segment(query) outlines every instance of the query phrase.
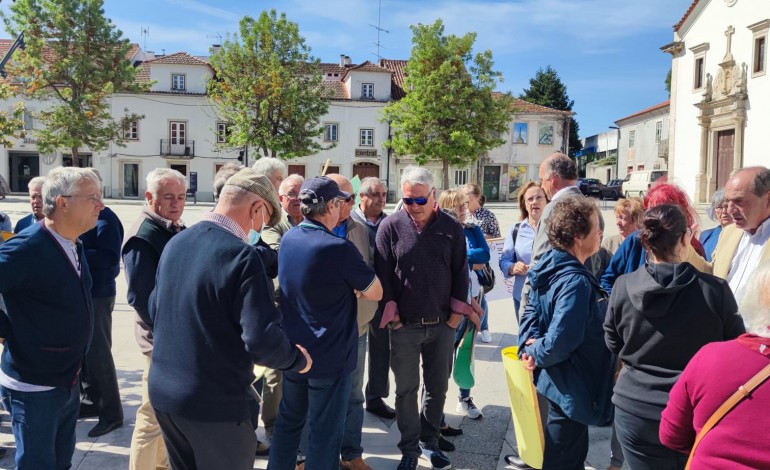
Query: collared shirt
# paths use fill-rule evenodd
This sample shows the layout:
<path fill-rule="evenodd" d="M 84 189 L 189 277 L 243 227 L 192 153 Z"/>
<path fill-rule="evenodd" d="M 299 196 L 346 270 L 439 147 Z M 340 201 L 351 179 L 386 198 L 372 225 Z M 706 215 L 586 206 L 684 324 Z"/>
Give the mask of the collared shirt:
<path fill-rule="evenodd" d="M 360 208 L 360 206 L 355 206 L 354 212 L 359 216 L 360 220 L 364 222 L 367 226 L 376 229 L 379 225 L 382 220 L 387 216 L 383 210 L 380 214 L 377 218 L 376 222 L 372 222 L 364 213 Z"/>
<path fill-rule="evenodd" d="M 232 219 L 224 215 L 213 212 L 206 212 L 201 216 L 201 220 L 211 222 L 223 228 L 235 236 L 241 239 L 246 243 L 248 243 L 248 236 L 240 226 Z"/>
<path fill-rule="evenodd" d="M 63 251 L 67 256 L 70 262 L 73 266 L 79 277 L 81 274 L 81 264 L 79 258 L 78 249 L 77 244 L 63 237 L 54 230 L 47 227 L 45 228 L 50 232 L 61 247 Z"/>
<path fill-rule="evenodd" d="M 148 217 L 162 227 L 170 231 L 177 233 L 182 230 L 184 226 L 184 223 L 180 218 L 176 224 L 170 220 L 163 217 L 145 207 L 144 212 Z"/>
<path fill-rule="evenodd" d="M 750 275 L 758 267 L 763 247 L 770 238 L 770 218 L 768 218 L 757 228 L 756 232 L 752 235 L 747 231 L 744 232 L 731 263 L 728 275 L 727 280 L 737 300 L 740 300 L 743 291 Z"/>
<path fill-rule="evenodd" d="M 577 187 L 575 186 L 570 186 L 563 188 L 556 192 L 551 199 L 551 203 L 552 202 L 556 200 L 562 195 L 570 189 L 568 188 Z"/>

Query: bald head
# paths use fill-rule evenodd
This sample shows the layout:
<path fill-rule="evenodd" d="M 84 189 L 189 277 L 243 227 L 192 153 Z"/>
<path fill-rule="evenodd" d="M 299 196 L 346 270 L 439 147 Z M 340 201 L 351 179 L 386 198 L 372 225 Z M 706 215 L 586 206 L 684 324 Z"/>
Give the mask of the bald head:
<path fill-rule="evenodd" d="M 334 181 L 339 187 L 343 191 L 351 194 L 351 200 L 348 202 L 340 202 L 340 209 L 339 224 L 345 222 L 349 217 L 354 204 L 355 204 L 355 199 L 351 182 L 345 177 L 339 174 L 327 174 L 326 176 Z"/>
<path fill-rule="evenodd" d="M 728 204 L 727 212 L 732 216 L 737 227 L 754 234 L 760 225 L 770 217 L 770 170 L 764 167 L 748 167 L 736 171 L 730 178 L 725 187 L 725 198 Z"/>

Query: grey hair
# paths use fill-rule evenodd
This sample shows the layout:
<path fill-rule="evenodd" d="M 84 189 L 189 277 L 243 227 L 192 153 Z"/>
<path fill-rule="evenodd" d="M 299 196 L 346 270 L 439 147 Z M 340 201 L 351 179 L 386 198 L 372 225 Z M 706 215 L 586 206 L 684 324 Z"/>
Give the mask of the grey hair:
<path fill-rule="evenodd" d="M 761 197 L 770 192 L 770 169 L 763 167 L 750 167 L 744 169 L 753 169 L 757 170 L 753 184 L 752 192 L 759 197 Z"/>
<path fill-rule="evenodd" d="M 325 215 L 329 212 L 328 203 L 339 205 L 339 201 L 333 199 L 332 201 L 326 202 L 322 200 L 316 203 L 311 203 L 307 204 L 301 201 L 300 204 L 300 208 L 302 213 L 304 217 L 313 218 L 320 217 Z"/>
<path fill-rule="evenodd" d="M 251 204 L 260 197 L 256 194 L 239 186 L 231 185 L 225 185 L 222 189 L 219 195 L 221 199 L 227 199 L 230 206 L 240 206 L 246 204 Z"/>
<path fill-rule="evenodd" d="M 375 187 L 379 185 L 384 185 L 387 193 L 387 187 L 379 178 L 375 177 L 365 177 L 361 182 L 359 189 L 359 195 L 363 196 L 368 194 Z"/>
<path fill-rule="evenodd" d="M 725 202 L 726 198 L 724 189 L 720 189 L 713 194 L 711 204 L 706 210 L 706 214 L 712 221 L 717 221 L 716 216 L 715 209 L 720 206 Z"/>
<path fill-rule="evenodd" d="M 41 186 L 41 189 L 47 179 L 43 176 L 38 176 L 33 178 L 28 182 L 28 190 L 32 190 L 33 187 Z"/>
<path fill-rule="evenodd" d="M 549 179 L 553 175 L 564 180 L 573 181 L 577 179 L 578 177 L 577 167 L 574 161 L 566 155 L 561 153 L 555 153 L 548 157 L 545 172 L 545 179 Z"/>
<path fill-rule="evenodd" d="M 87 169 L 75 167 L 59 167 L 50 171 L 46 179 L 42 189 L 43 197 L 43 212 L 45 216 L 51 216 L 55 211 L 57 197 L 71 195 L 75 188 L 86 182 L 93 182 L 99 189 L 99 193 L 101 193 L 101 185 L 99 177 L 92 171 Z"/>
<path fill-rule="evenodd" d="M 765 338 L 770 338 L 770 261 L 763 261 L 758 266 L 750 276 L 743 290 L 743 294 L 739 304 L 739 312 L 743 319 L 747 332 L 752 333 Z"/>
<path fill-rule="evenodd" d="M 284 192 L 285 187 L 292 183 L 296 183 L 303 184 L 305 180 L 301 175 L 297 174 L 292 174 L 283 179 L 279 187 L 279 195 L 287 195 Z"/>
<path fill-rule="evenodd" d="M 213 193 L 214 201 L 217 201 L 222 190 L 227 180 L 243 168 L 243 166 L 237 163 L 231 162 L 223 165 L 215 175 L 213 186 Z"/>
<path fill-rule="evenodd" d="M 414 185 L 418 184 L 423 185 L 430 189 L 434 188 L 434 181 L 432 173 L 424 167 L 414 166 L 407 166 L 403 171 L 400 182 L 402 187 L 406 184 Z"/>
<path fill-rule="evenodd" d="M 276 158 L 270 157 L 262 157 L 253 164 L 252 168 L 260 174 L 270 178 L 275 171 L 279 171 L 285 174 L 287 170 L 285 163 L 280 160 Z"/>
<path fill-rule="evenodd" d="M 151 193 L 154 197 L 158 197 L 158 191 L 162 182 L 166 180 L 175 180 L 181 184 L 187 190 L 187 183 L 185 177 L 179 171 L 168 168 L 157 168 L 148 173 L 146 180 L 146 191 Z"/>

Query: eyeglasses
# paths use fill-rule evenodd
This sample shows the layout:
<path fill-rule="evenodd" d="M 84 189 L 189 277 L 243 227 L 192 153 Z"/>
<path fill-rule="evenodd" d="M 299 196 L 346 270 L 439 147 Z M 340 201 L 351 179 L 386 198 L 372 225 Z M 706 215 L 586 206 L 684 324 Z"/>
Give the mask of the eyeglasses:
<path fill-rule="evenodd" d="M 281 196 L 286 197 L 292 200 L 300 199 L 299 198 L 299 193 L 295 192 L 290 192 L 286 194 L 282 194 Z"/>
<path fill-rule="evenodd" d="M 64 195 L 61 197 L 68 198 L 84 198 L 90 200 L 91 203 L 95 206 L 103 203 L 103 202 L 102 198 L 97 196 L 77 195 Z"/>
<path fill-rule="evenodd" d="M 404 204 L 409 205 L 415 204 L 422 206 L 426 205 L 431 194 L 431 192 L 435 189 L 431 189 L 431 190 L 426 197 L 411 198 L 403 197 L 402 200 Z"/>
<path fill-rule="evenodd" d="M 532 203 L 538 200 L 546 199 L 545 198 L 545 197 L 541 195 L 536 195 L 538 196 L 533 196 L 526 199 L 525 201 L 528 203 Z"/>

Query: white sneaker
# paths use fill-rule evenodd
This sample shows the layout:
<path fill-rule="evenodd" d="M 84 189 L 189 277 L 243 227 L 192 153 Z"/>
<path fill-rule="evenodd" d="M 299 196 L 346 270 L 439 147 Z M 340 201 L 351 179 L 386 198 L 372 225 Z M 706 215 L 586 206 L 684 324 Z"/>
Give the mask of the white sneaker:
<path fill-rule="evenodd" d="M 457 405 L 456 410 L 458 413 L 462 413 L 466 415 L 469 419 L 478 419 L 484 416 L 482 413 L 475 405 L 472 400 L 472 397 L 465 398 L 461 398 Z"/>
<path fill-rule="evenodd" d="M 490 330 L 482 330 L 481 333 L 481 341 L 484 343 L 491 343 L 492 339 L 491 335 L 489 331 Z"/>

